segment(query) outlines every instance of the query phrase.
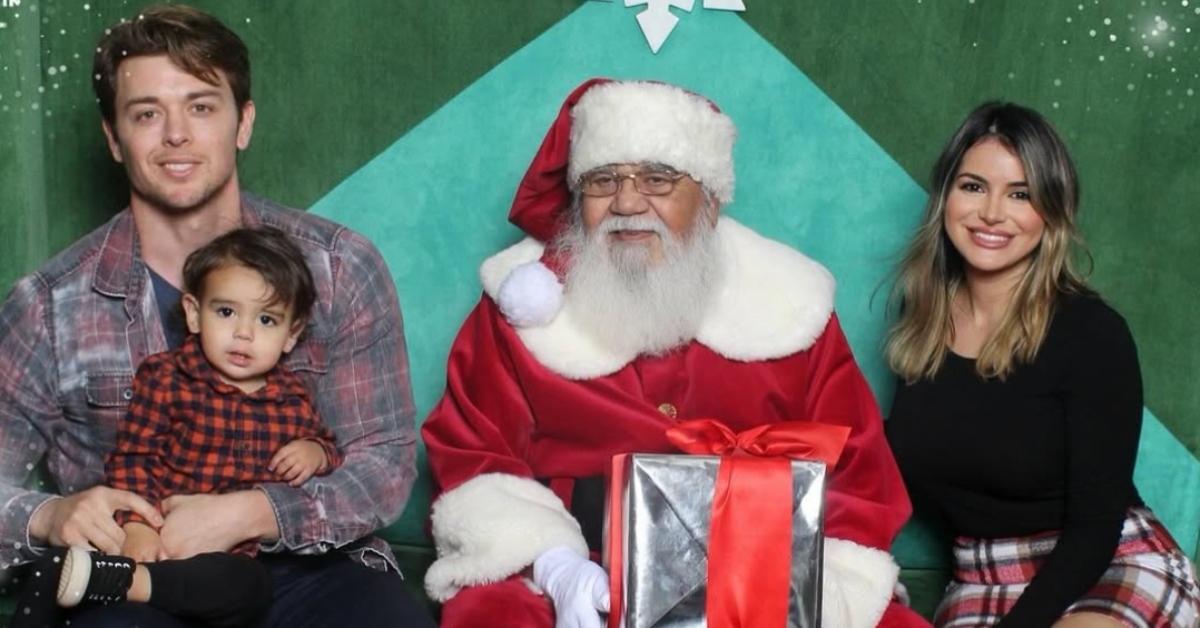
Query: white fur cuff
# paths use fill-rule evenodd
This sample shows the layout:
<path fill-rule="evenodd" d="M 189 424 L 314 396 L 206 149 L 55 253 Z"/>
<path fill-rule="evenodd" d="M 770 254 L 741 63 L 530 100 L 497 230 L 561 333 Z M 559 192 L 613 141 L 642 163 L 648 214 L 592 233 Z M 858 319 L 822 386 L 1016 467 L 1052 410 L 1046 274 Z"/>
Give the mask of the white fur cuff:
<path fill-rule="evenodd" d="M 543 551 L 564 545 L 586 557 L 588 550 L 578 524 L 551 490 L 536 481 L 507 474 L 493 473 L 478 476 L 441 496 L 432 506 L 432 532 L 439 557 L 426 573 L 425 586 L 430 598 L 443 603 L 464 587 L 498 582 L 530 565 Z"/>
<path fill-rule="evenodd" d="M 824 545 L 824 560 L 822 606 L 822 625 L 843 628 L 874 628 L 882 617 L 892 597 L 899 570 L 891 555 L 884 551 L 838 538 L 826 538 Z"/>

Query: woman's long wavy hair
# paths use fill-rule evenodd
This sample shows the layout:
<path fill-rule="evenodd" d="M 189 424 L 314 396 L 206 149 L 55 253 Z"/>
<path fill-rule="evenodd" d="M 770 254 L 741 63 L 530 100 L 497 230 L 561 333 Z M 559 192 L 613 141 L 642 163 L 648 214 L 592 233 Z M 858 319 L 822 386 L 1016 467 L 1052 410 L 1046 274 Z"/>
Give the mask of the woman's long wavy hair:
<path fill-rule="evenodd" d="M 1047 121 L 1036 111 L 1010 103 L 988 102 L 972 111 L 944 148 L 933 169 L 929 198 L 923 219 L 896 273 L 890 305 L 900 313 L 887 338 L 886 355 L 890 367 L 908 383 L 935 375 L 943 363 L 954 333 L 951 312 L 954 296 L 964 283 L 964 260 L 947 237 L 944 226 L 946 203 L 966 151 L 985 139 L 996 138 L 1021 160 L 1029 188 L 1031 204 L 1046 224 L 1041 241 L 1031 254 L 1031 262 L 1018 280 L 1002 320 L 984 344 L 976 361 L 976 370 L 981 377 L 1004 379 L 1018 363 L 1034 359 L 1045 337 L 1059 294 L 1091 292 L 1073 264 L 1074 245 L 1083 246 L 1076 227 L 1079 194 L 1076 170 L 1061 139 Z"/>

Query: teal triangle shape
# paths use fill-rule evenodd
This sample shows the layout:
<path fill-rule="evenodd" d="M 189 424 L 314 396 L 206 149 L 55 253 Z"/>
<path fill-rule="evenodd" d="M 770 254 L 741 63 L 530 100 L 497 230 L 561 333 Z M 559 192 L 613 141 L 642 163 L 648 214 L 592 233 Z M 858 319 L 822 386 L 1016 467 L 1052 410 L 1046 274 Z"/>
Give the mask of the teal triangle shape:
<path fill-rule="evenodd" d="M 886 408 L 894 385 L 881 357 L 887 276 L 922 210 L 926 194 L 885 151 L 782 54 L 733 13 L 699 9 L 684 14 L 660 53 L 651 55 L 634 18 L 640 8 L 626 9 L 618 3 L 585 2 L 580 8 L 486 74 L 321 199 L 312 210 L 366 234 L 380 247 L 394 276 L 403 305 L 417 414 L 422 419 L 443 392 L 446 354 L 459 325 L 480 295 L 478 264 L 522 235 L 505 221 L 515 188 L 567 92 L 589 76 L 662 80 L 683 86 L 712 98 L 738 124 L 736 200 L 726 211 L 754 229 L 795 246 L 827 266 L 838 280 L 837 309 L 863 371 Z M 1145 497 L 1188 549 L 1194 552 L 1200 511 L 1200 465 L 1149 412 L 1137 477 Z M 422 543 L 429 490 L 425 473 L 405 517 L 388 534 L 394 541 Z M 939 554 L 930 542 L 910 532 L 897 548 L 906 566 L 915 566 Z"/>

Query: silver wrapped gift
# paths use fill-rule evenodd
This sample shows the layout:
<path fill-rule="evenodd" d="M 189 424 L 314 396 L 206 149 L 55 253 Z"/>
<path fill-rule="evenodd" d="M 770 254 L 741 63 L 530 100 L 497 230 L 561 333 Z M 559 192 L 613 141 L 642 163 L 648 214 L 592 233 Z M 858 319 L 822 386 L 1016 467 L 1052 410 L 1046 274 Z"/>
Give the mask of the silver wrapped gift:
<path fill-rule="evenodd" d="M 621 609 L 625 628 L 698 628 L 706 626 L 706 589 L 711 509 L 720 456 L 636 454 L 622 457 L 624 470 L 622 486 L 614 486 L 611 497 L 621 503 L 610 503 L 610 516 L 620 516 L 621 539 L 609 538 L 605 554 L 621 551 Z M 793 498 L 791 506 L 793 517 L 787 628 L 816 628 L 820 623 L 824 483 L 826 466 L 821 462 L 791 461 Z"/>

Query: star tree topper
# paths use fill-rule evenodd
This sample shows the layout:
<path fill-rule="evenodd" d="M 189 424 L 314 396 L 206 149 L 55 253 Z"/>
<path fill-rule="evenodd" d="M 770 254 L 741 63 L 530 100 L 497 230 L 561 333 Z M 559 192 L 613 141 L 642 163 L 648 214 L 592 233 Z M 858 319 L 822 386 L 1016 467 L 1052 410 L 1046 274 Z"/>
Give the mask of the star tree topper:
<path fill-rule="evenodd" d="M 647 5 L 647 9 L 637 15 L 637 20 L 652 52 L 656 54 L 679 22 L 679 18 L 670 11 L 671 6 L 691 13 L 696 0 L 624 0 L 624 6 L 629 7 Z M 706 9 L 745 11 L 745 6 L 742 0 L 703 0 L 702 6 Z"/>

